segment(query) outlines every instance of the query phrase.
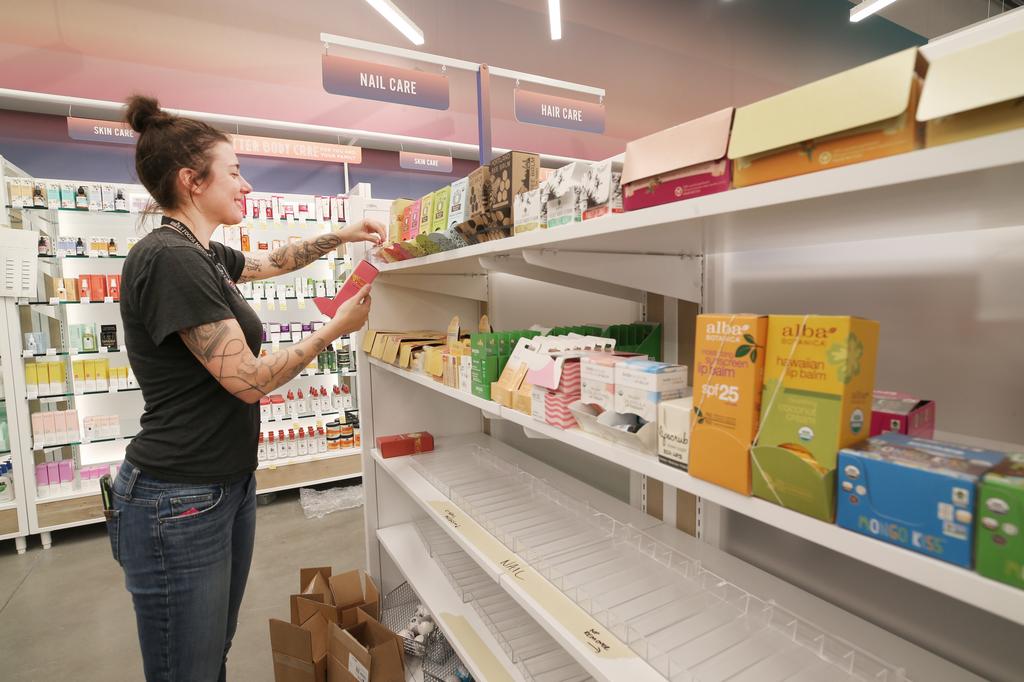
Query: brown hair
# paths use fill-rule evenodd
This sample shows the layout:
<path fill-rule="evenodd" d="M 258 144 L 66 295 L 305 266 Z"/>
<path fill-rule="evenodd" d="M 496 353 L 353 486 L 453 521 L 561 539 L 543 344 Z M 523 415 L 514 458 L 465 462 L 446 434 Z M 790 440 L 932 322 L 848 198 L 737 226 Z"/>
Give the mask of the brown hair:
<path fill-rule="evenodd" d="M 161 109 L 155 98 L 133 94 L 126 102 L 126 121 L 139 135 L 135 155 L 136 172 L 141 183 L 149 192 L 158 208 L 165 209 L 176 209 L 183 203 L 184 197 L 177 196 L 176 185 L 178 171 L 184 167 L 196 171 L 198 183 L 204 181 L 210 173 L 210 152 L 217 143 L 229 141 L 227 136 L 204 122 L 171 114 Z"/>

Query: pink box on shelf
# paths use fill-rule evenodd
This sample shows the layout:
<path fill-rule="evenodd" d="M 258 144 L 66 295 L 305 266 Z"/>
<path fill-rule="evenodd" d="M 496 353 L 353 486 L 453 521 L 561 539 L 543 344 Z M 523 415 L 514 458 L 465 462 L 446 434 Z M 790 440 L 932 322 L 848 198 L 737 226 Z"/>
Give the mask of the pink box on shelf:
<path fill-rule="evenodd" d="M 36 483 L 38 492 L 45 495 L 47 486 L 49 485 L 48 470 L 47 464 L 36 464 Z"/>
<path fill-rule="evenodd" d="M 48 481 L 50 486 L 59 486 L 60 482 L 60 477 L 59 462 L 48 462 L 46 466 Z"/>
<path fill-rule="evenodd" d="M 627 143 L 622 176 L 624 210 L 630 211 L 728 190 L 731 182 L 731 165 L 726 157 L 734 111 L 731 107 Z"/>
<path fill-rule="evenodd" d="M 935 402 L 926 400 L 922 400 L 905 393 L 875 390 L 873 394 L 872 418 L 870 435 L 874 436 L 890 431 L 914 437 L 929 439 L 934 438 L 935 420 Z"/>

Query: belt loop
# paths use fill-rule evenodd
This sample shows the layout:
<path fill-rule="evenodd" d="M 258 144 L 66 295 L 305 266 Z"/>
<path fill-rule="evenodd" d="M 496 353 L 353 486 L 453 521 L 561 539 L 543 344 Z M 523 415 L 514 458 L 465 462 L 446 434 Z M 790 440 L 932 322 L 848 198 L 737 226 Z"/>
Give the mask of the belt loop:
<path fill-rule="evenodd" d="M 134 487 L 138 477 L 139 477 L 140 471 L 138 468 L 133 466 L 133 469 L 126 487 L 125 496 L 127 500 L 131 500 Z"/>

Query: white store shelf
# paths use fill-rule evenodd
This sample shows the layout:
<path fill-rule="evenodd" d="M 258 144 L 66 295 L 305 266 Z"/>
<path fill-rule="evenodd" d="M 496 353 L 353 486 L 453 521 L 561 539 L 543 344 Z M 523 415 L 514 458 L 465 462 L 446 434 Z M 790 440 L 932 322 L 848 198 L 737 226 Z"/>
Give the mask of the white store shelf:
<path fill-rule="evenodd" d="M 70 492 L 53 494 L 43 497 L 36 497 L 35 504 L 44 504 L 53 502 L 70 500 L 94 496 L 100 496 L 101 493 L 99 489 L 94 490 L 75 490 Z"/>
<path fill-rule="evenodd" d="M 15 509 L 19 506 L 19 502 L 17 498 L 13 500 L 6 502 L 0 502 L 0 511 L 3 511 L 11 509 Z"/>
<path fill-rule="evenodd" d="M 841 528 L 757 498 L 741 495 L 660 463 L 656 456 L 627 448 L 576 429 L 563 430 L 538 421 L 527 415 L 438 384 L 429 379 L 371 359 L 375 366 L 435 390 L 474 406 L 488 402 L 487 413 L 521 425 L 540 435 L 546 436 L 674 487 L 817 544 L 999 616 L 1019 625 L 1024 625 L 1024 591 L 984 577 L 972 571 Z"/>
<path fill-rule="evenodd" d="M 258 469 L 263 470 L 281 468 L 287 466 L 311 462 L 315 461 L 361 455 L 361 448 L 348 448 L 348 449 L 302 456 L 286 458 L 280 458 L 272 460 L 265 460 L 259 464 Z"/>
<path fill-rule="evenodd" d="M 377 536 L 381 545 L 391 557 L 412 588 L 435 617 L 435 621 L 463 663 L 476 680 L 503 682 L 523 682 L 523 676 L 503 652 L 500 646 L 471 605 L 463 602 L 451 586 L 423 543 L 414 526 L 408 523 L 377 530 Z M 468 641 L 451 627 L 453 619 L 463 619 L 477 635 L 477 641 Z"/>
<path fill-rule="evenodd" d="M 368 358 L 371 365 L 399 375 L 413 382 L 427 387 L 438 392 L 466 403 L 482 410 L 485 414 L 498 418 L 500 414 L 500 406 L 492 401 L 483 399 L 466 392 L 446 386 L 425 375 L 403 370 L 375 358 Z"/>
<path fill-rule="evenodd" d="M 469 517 L 413 469 L 408 458 L 401 457 L 384 460 L 375 449 L 373 457 L 431 518 L 447 531 L 454 541 L 492 577 L 595 679 L 610 682 L 625 680 L 632 682 L 663 682 L 664 678 L 604 627 L 573 603 L 512 552 Z M 588 643 L 588 631 L 595 638 L 609 645 L 609 651 L 599 655 Z"/>
<path fill-rule="evenodd" d="M 723 192 L 646 209 L 610 215 L 571 225 L 538 231 L 381 266 L 381 272 L 440 273 L 484 272 L 478 258 L 533 250 L 551 249 L 652 254 L 705 254 L 905 236 L 914 234 L 983 229 L 1017 224 L 1024 209 L 1024 195 L 1018 190 L 1024 180 L 1024 130 L 1018 130 Z M 935 218 L 926 222 L 908 219 L 918 214 L 920 205 L 928 205 Z"/>

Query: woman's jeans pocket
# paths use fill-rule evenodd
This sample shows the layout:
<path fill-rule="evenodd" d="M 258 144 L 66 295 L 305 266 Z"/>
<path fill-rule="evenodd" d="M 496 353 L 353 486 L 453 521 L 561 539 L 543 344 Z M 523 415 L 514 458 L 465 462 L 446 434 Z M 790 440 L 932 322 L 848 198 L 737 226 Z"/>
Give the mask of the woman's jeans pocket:
<path fill-rule="evenodd" d="M 121 564 L 120 555 L 120 510 L 116 509 L 104 510 L 108 536 L 110 541 L 111 549 L 114 560 Z"/>

